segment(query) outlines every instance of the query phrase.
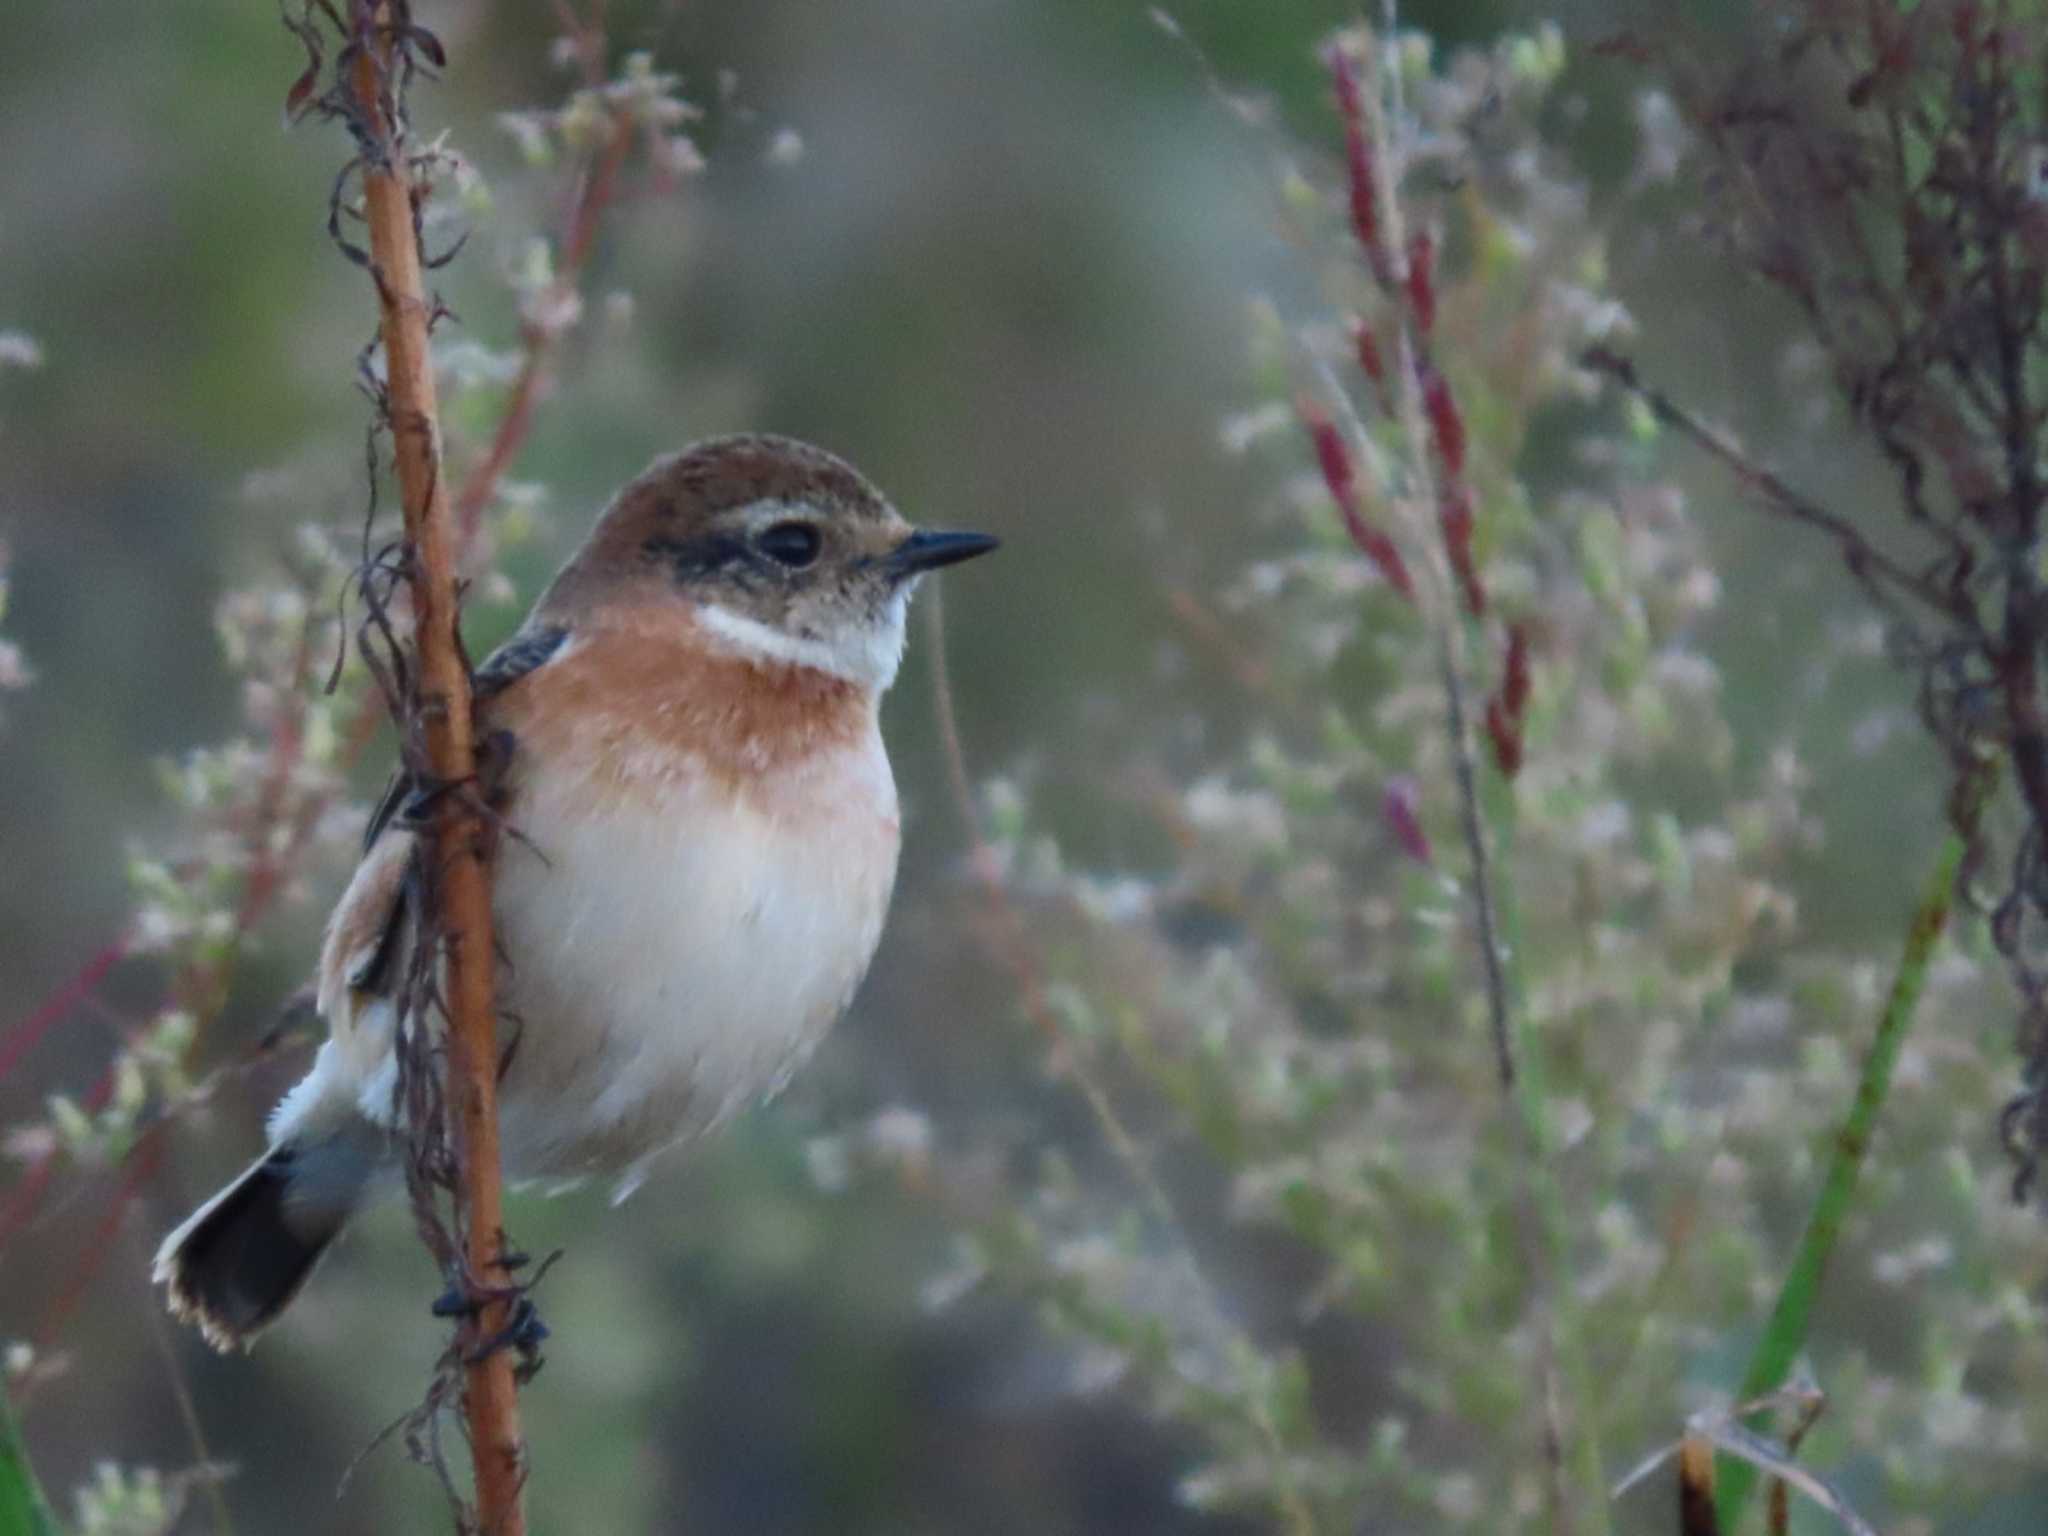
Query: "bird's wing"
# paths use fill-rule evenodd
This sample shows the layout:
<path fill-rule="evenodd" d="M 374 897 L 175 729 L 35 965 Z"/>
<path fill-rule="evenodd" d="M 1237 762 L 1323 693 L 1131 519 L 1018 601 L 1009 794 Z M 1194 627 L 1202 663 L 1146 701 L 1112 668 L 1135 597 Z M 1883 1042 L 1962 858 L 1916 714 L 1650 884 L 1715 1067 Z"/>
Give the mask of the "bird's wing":
<path fill-rule="evenodd" d="M 358 1007 L 367 999 L 391 997 L 402 981 L 415 876 L 416 834 L 396 827 L 382 835 L 361 860 L 329 923 L 318 972 L 318 1008 L 337 1037 L 345 1031 Z"/>
<path fill-rule="evenodd" d="M 369 1002 L 392 999 L 403 986 L 419 883 L 414 857 L 419 839 L 404 815 L 420 793 L 413 776 L 402 768 L 393 777 L 370 818 L 362 861 L 330 920 L 318 973 L 318 1006 L 337 1040 L 347 1036 Z M 521 631 L 493 653 L 473 676 L 473 698 L 485 706 L 540 668 L 559 652 L 570 631 L 564 626 L 535 626 Z M 359 1043 L 379 1053 L 382 1045 L 366 1040 Z"/>
<path fill-rule="evenodd" d="M 566 625 L 540 625 L 523 628 L 491 654 L 472 676 L 472 695 L 475 705 L 484 705 L 544 665 L 554 657 L 571 634 Z M 393 822 L 415 797 L 419 787 L 407 769 L 400 767 L 393 775 L 371 815 L 365 831 L 364 846 L 366 857 Z"/>

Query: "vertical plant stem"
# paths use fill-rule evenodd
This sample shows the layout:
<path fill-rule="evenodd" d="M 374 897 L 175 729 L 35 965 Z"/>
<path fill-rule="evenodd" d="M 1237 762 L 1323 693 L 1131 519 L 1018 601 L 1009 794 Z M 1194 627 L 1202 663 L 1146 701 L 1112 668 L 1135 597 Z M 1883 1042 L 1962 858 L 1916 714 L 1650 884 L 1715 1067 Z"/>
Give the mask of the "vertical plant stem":
<path fill-rule="evenodd" d="M 1948 922 L 1956 882 L 1995 780 L 1995 772 L 1982 766 L 1968 773 L 1956 796 L 1951 830 L 1942 845 L 1913 914 L 1895 975 L 1844 1124 L 1833 1140 L 1827 1171 L 1769 1320 L 1737 1392 L 1737 1402 L 1749 1402 L 1778 1390 L 1804 1343 L 1825 1271 L 1853 1198 L 1876 1124 L 1889 1092 L 1896 1064 L 1923 995 L 1932 958 Z M 1724 1457 L 1716 1498 L 1723 1530 L 1734 1531 L 1756 1482 L 1757 1470 L 1748 1461 Z"/>
<path fill-rule="evenodd" d="M 1473 899 L 1481 941 L 1488 1010 L 1497 1052 L 1497 1068 L 1520 1140 L 1527 1199 L 1540 1248 L 1552 1348 L 1575 1413 L 1567 1454 L 1586 1529 L 1600 1536 L 1610 1529 L 1597 1393 L 1585 1347 L 1584 1330 L 1571 1280 L 1570 1229 L 1564 1193 L 1555 1169 L 1555 1139 L 1549 1116 L 1544 1051 L 1524 998 L 1520 917 L 1509 855 L 1514 845 L 1516 813 L 1512 783 L 1498 773 L 1482 775 L 1453 639 L 1461 621 L 1447 603 L 1440 607 L 1440 660 L 1464 834 L 1473 874 Z"/>
<path fill-rule="evenodd" d="M 1384 69 L 1379 40 L 1364 50 L 1369 74 L 1356 98 L 1362 142 L 1371 150 L 1358 169 L 1369 177 L 1376 233 L 1360 227 L 1359 238 L 1398 314 L 1397 416 L 1405 443 L 1409 522 L 1426 556 L 1417 601 L 1435 640 L 1459 801 L 1460 822 L 1471 870 L 1471 897 L 1482 956 L 1482 978 L 1497 1076 L 1520 1143 L 1522 1219 L 1535 1227 L 1536 1275 L 1533 1303 L 1550 1335 L 1538 1389 L 1550 1436 L 1563 1446 L 1580 1495 L 1577 1511 L 1558 1499 L 1557 1528 L 1605 1536 L 1611 1527 L 1599 1423 L 1600 1397 L 1595 1391 L 1572 1279 L 1569 1220 L 1555 1165 L 1541 1038 L 1528 1014 L 1522 977 L 1522 945 L 1512 868 L 1516 818 L 1513 785 L 1506 774 L 1481 769 L 1466 684 L 1468 657 L 1485 647 L 1481 603 L 1460 599 L 1476 590 L 1467 530 L 1461 548 L 1441 510 L 1447 490 L 1464 495 L 1464 451 L 1445 442 L 1445 415 L 1457 416 L 1455 401 L 1434 413 L 1425 398 L 1424 378 L 1442 376 L 1431 353 L 1430 327 L 1410 280 L 1410 244 L 1400 186 L 1398 137 L 1388 129 L 1389 94 L 1398 90 L 1398 72 Z M 1556 1421 L 1550 1377 L 1561 1370 L 1574 1421 L 1570 1437 Z M 1395 36 L 1392 5 L 1386 9 L 1388 36 Z"/>
<path fill-rule="evenodd" d="M 1447 723 L 1452 740 L 1462 831 L 1472 869 L 1472 899 L 1481 951 L 1489 1024 L 1495 1052 L 1496 1070 L 1502 1091 L 1512 1099 L 1518 1095 L 1517 1047 L 1515 1020 L 1515 979 L 1510 976 L 1501 930 L 1501 914 L 1496 894 L 1500 887 L 1483 821 L 1471 724 L 1451 636 L 1455 617 L 1445 619 L 1439 641 L 1439 661 L 1446 701 Z"/>
<path fill-rule="evenodd" d="M 446 786 L 467 786 L 475 768 L 470 678 L 459 640 L 452 517 L 441 465 L 439 417 L 429 344 L 431 301 L 426 292 L 414 215 L 415 187 L 395 102 L 390 9 L 380 2 L 369 15 L 370 45 L 356 59 L 354 85 L 370 135 L 364 172 L 364 201 L 387 372 L 388 413 L 408 547 L 417 657 L 417 723 L 432 776 Z M 466 1261 L 471 1277 L 489 1293 L 470 1331 L 474 1339 L 492 1339 L 506 1326 L 511 1280 L 503 1265 L 502 1192 L 496 1104 L 497 1061 L 493 938 L 486 828 L 466 796 L 444 794 L 428 837 L 440 907 L 436 928 L 446 943 L 442 990 L 449 1017 L 447 1092 L 456 1120 Z M 464 1402 L 475 1475 L 478 1522 L 484 1536 L 522 1536 L 525 1460 L 511 1355 L 503 1350 L 472 1350 L 465 1374 Z"/>
<path fill-rule="evenodd" d="M 1522 994 L 1520 913 L 1505 856 L 1495 884 L 1509 1011 L 1509 1029 L 1519 1069 L 1512 1091 L 1527 1158 L 1526 1174 L 1546 1262 L 1555 1347 L 1574 1407 L 1573 1474 L 1582 1491 L 1587 1530 L 1602 1536 L 1610 1529 L 1599 1408 L 1602 1398 L 1593 1377 L 1586 1349 L 1586 1329 L 1573 1286 L 1569 1221 L 1564 1191 L 1556 1169 L 1556 1139 L 1550 1119 L 1545 1051 Z M 1512 786 L 1498 778 L 1486 796 L 1495 838 L 1503 853 L 1512 846 L 1515 818 Z"/>

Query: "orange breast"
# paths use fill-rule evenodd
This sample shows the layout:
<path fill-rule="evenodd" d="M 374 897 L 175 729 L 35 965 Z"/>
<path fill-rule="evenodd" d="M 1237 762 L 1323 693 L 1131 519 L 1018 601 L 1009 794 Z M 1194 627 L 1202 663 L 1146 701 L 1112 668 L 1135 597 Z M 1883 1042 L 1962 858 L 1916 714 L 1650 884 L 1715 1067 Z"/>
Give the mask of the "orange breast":
<path fill-rule="evenodd" d="M 518 745 L 515 757 L 530 755 L 589 761 L 598 768 L 590 788 L 629 800 L 660 790 L 671 775 L 685 771 L 709 776 L 749 794 L 782 794 L 806 780 L 805 764 L 839 759 L 874 730 L 876 701 L 857 685 L 810 668 L 761 665 L 720 651 L 705 641 L 683 610 L 659 610 L 652 615 L 609 618 L 578 629 L 559 656 L 490 703 L 486 726 L 512 730 Z"/>

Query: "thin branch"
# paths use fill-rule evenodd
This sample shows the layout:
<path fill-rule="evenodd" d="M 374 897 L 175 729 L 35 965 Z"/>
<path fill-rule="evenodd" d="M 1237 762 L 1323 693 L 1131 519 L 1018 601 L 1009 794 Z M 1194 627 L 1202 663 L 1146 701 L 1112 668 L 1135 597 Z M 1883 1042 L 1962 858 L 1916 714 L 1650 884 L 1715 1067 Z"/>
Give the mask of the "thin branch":
<path fill-rule="evenodd" d="M 358 131 L 369 140 L 362 173 L 364 206 L 386 366 L 385 405 L 403 506 L 416 652 L 412 722 L 434 783 L 467 787 L 476 775 L 470 674 L 459 636 L 453 517 L 441 468 L 439 415 L 428 335 L 437 307 L 425 290 L 417 223 L 418 197 L 393 79 L 408 63 L 394 20 L 404 9 L 390 0 L 355 0 L 353 81 Z M 448 1017 L 447 1096 L 456 1117 L 466 1264 L 482 1304 L 467 1331 L 473 1344 L 496 1337 L 508 1324 L 512 1288 L 505 1258 L 496 1098 L 495 960 L 488 857 L 491 830 L 468 795 L 442 795 L 426 839 L 430 888 L 438 904 L 430 924 L 445 945 L 441 991 Z M 512 1356 L 502 1349 L 472 1348 L 467 1353 L 464 1399 L 475 1476 L 478 1520 L 484 1536 L 523 1536 L 522 1491 L 526 1469 Z"/>
<path fill-rule="evenodd" d="M 1496 879 L 1480 806 L 1477 761 L 1464 687 L 1446 634 L 1439 633 L 1439 665 L 1458 792 L 1460 824 L 1472 868 L 1472 900 L 1481 948 L 1487 1010 L 1496 1059 L 1496 1071 L 1503 1093 L 1513 1095 L 1517 1078 L 1508 978 L 1505 971 L 1495 893 Z M 1454 618 L 1441 627 L 1445 631 L 1456 625 Z"/>
<path fill-rule="evenodd" d="M 1723 434 L 1698 419 L 1664 393 L 1641 380 L 1631 360 L 1605 347 L 1594 347 L 1581 357 L 1585 366 L 1612 379 L 1647 406 L 1660 423 L 1671 428 L 1724 465 L 1775 512 L 1823 532 L 1836 542 L 1850 571 L 1871 588 L 1878 601 L 1896 610 L 1873 585 L 1880 578 L 1900 595 L 1907 596 L 1975 632 L 1981 628 L 1976 610 L 1962 594 L 1944 590 L 1940 585 L 1896 562 L 1869 542 L 1851 522 L 1798 492 L 1774 473 L 1758 464 Z"/>
<path fill-rule="evenodd" d="M 124 934 L 102 947 L 83 968 L 26 1017 L 0 1037 L 0 1082 L 4 1080 L 51 1028 L 89 998 L 112 969 L 128 954 L 131 938 Z"/>

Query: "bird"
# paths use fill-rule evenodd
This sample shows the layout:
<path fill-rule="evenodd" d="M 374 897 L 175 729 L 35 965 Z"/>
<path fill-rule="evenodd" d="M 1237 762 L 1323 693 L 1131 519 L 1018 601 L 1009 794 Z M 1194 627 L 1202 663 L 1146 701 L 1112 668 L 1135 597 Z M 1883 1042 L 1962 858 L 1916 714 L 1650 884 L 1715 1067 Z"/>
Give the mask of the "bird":
<path fill-rule="evenodd" d="M 877 712 L 904 655 L 907 603 L 923 575 L 996 549 L 991 535 L 915 528 L 854 467 L 827 451 L 786 437 L 750 434 L 709 439 L 659 459 L 616 494 L 516 632 L 474 672 L 475 727 L 504 763 L 491 803 L 515 835 L 497 839 L 492 882 L 501 1042 L 500 1139 L 508 1178 L 569 1184 L 616 1175 L 621 1199 L 657 1159 L 777 1092 L 849 1005 L 882 935 L 900 851 L 898 798 Z M 327 925 L 313 986 L 328 1038 L 268 1120 L 266 1153 L 167 1236 L 153 1263 L 169 1307 L 221 1351 L 248 1347 L 291 1303 L 354 1213 L 402 1183 L 397 1029 L 413 937 L 419 789 L 400 773 L 370 820 L 362 856 Z"/>

